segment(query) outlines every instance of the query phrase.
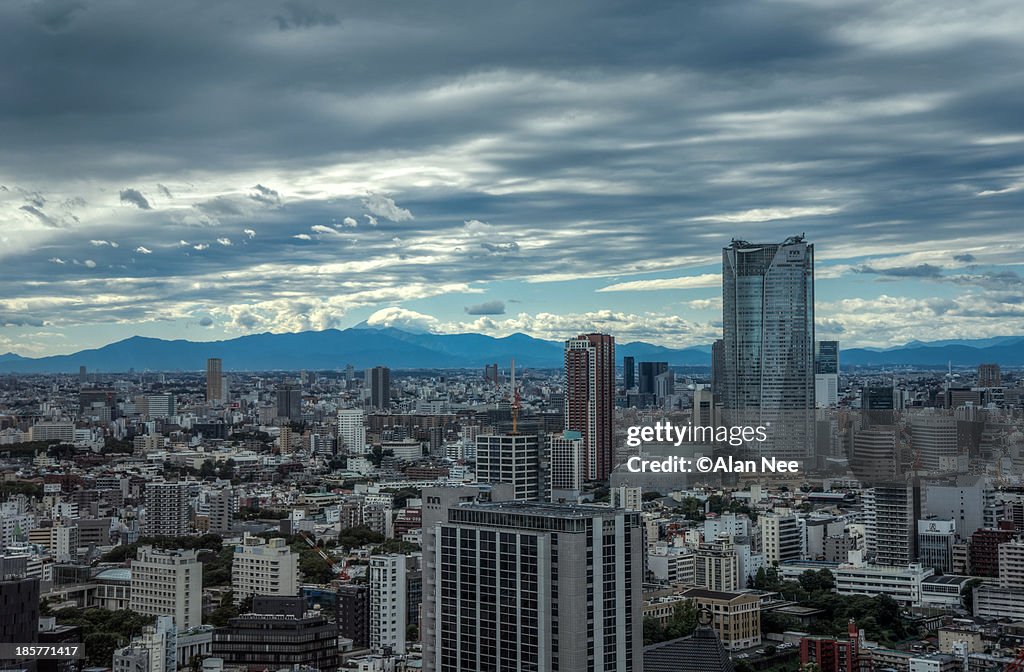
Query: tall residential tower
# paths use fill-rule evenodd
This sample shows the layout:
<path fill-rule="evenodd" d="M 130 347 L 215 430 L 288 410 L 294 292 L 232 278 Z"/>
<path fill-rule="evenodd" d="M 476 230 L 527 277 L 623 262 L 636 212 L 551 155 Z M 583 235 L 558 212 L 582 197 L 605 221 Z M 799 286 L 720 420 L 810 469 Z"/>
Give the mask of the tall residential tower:
<path fill-rule="evenodd" d="M 615 346 L 614 337 L 606 334 L 592 333 L 581 335 L 565 342 L 565 430 L 580 432 L 583 443 L 581 456 L 584 476 L 589 480 L 607 480 L 613 468 L 613 422 L 615 395 Z"/>

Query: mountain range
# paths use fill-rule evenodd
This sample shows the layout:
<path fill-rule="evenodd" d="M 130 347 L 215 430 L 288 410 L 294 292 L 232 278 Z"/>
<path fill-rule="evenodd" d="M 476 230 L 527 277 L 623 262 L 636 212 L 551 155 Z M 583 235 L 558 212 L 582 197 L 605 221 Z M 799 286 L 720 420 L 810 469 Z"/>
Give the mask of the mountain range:
<path fill-rule="evenodd" d="M 347 329 L 275 334 L 260 333 L 227 340 L 203 342 L 136 337 L 66 355 L 31 358 L 11 353 L 0 355 L 0 373 L 73 373 L 85 365 L 89 371 L 151 371 L 203 370 L 208 357 L 221 357 L 225 370 L 247 371 L 312 369 L 319 370 L 342 369 L 349 363 L 358 369 L 382 364 L 397 369 L 432 368 L 474 368 L 497 362 L 503 369 L 514 356 L 519 367 L 556 368 L 563 366 L 563 343 L 539 339 L 519 333 L 500 338 L 474 333 L 458 334 L 415 333 L 395 328 L 373 329 L 361 325 Z M 973 366 L 990 361 L 1006 366 L 1024 366 L 1024 336 L 1002 336 L 979 339 L 944 340 L 928 343 L 917 341 L 886 350 L 856 348 L 840 351 L 841 366 L 922 367 Z M 667 361 L 672 366 L 710 366 L 710 345 L 676 349 L 640 342 L 617 344 L 616 359 L 631 355 L 638 361 Z"/>

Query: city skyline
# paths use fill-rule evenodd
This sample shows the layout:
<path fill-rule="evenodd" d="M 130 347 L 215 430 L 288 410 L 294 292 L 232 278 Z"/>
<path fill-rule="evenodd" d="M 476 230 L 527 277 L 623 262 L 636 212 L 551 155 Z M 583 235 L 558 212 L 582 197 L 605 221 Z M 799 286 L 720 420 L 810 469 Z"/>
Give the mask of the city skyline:
<path fill-rule="evenodd" d="M 118 0 L 27 0 L 0 5 L 0 273 L 0 669 L 24 672 L 498 672 L 1011 672 L 1024 669 L 1024 242 L 1018 234 L 1024 193 L 1024 8 L 1020 1 L 726 0 L 710 3 L 523 0 L 501 4 L 295 0 L 147 3 Z"/>
<path fill-rule="evenodd" d="M 532 12 L 458 13 L 458 22 L 437 8 L 393 12 L 378 7 L 277 1 L 213 6 L 179 3 L 158 10 L 53 2 L 0 7 L 0 33 L 15 84 L 0 113 L 5 132 L 5 160 L 0 176 L 0 350 L 31 356 L 70 352 L 136 335 L 212 340 L 250 333 L 348 327 L 365 321 L 444 332 L 524 333 L 554 341 L 592 330 L 678 348 L 713 341 L 720 315 L 718 251 L 729 239 L 778 240 L 803 232 L 818 245 L 818 335 L 855 348 L 987 333 L 1024 333 L 1020 270 L 1024 244 L 1010 239 L 1023 199 L 1019 116 L 1024 9 L 1012 2 L 984 2 L 968 13 L 948 2 L 923 13 L 908 5 L 861 3 L 856 11 L 814 3 L 728 4 L 700 10 L 671 4 L 638 9 L 632 23 L 614 5 L 571 3 Z M 132 59 L 106 57 L 131 48 Z"/>

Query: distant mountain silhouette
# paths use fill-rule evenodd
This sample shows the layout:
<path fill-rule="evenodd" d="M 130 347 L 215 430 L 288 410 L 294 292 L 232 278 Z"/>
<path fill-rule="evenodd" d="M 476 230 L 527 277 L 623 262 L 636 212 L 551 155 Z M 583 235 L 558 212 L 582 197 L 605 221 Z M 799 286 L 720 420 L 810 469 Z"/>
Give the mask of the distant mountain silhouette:
<path fill-rule="evenodd" d="M 203 370 L 208 357 L 221 357 L 225 370 L 249 370 L 341 369 L 350 363 L 357 368 L 384 365 L 397 369 L 428 368 L 473 368 L 495 363 L 505 369 L 514 356 L 518 365 L 539 368 L 559 368 L 564 363 L 562 343 L 538 339 L 519 333 L 500 338 L 477 334 L 445 334 L 413 333 L 395 328 L 360 328 L 279 334 L 262 333 L 221 341 L 202 342 L 133 337 L 98 348 L 85 350 L 71 354 L 36 358 L 21 358 L 16 355 L 0 356 L 0 372 L 36 373 L 77 372 L 81 365 L 92 371 L 152 370 L 156 371 Z M 708 366 L 709 358 L 705 348 L 674 349 L 638 342 L 620 345 L 617 349 L 618 357 L 633 355 L 639 360 L 654 359 L 681 366 Z"/>
<path fill-rule="evenodd" d="M 997 363 L 1004 366 L 1024 366 L 1024 337 L 1000 337 L 996 339 L 984 339 L 956 341 L 940 341 L 932 343 L 915 343 L 888 350 L 854 349 L 840 350 L 840 367 L 853 366 L 877 366 L 898 367 L 907 366 L 930 367 L 941 367 L 950 363 L 954 366 L 976 366 L 982 363 Z M 988 343 L 996 342 L 992 345 L 971 346 L 972 342 Z"/>
<path fill-rule="evenodd" d="M 0 372 L 25 373 L 77 372 L 81 365 L 92 371 L 150 371 L 203 370 L 208 357 L 221 357 L 225 370 L 246 371 L 316 369 L 340 369 L 350 363 L 358 369 L 382 364 L 397 369 L 430 368 L 477 368 L 494 362 L 505 369 L 514 356 L 519 367 L 560 368 L 563 364 L 563 343 L 538 339 L 519 333 L 500 338 L 475 333 L 457 334 L 414 333 L 396 328 L 367 328 L 361 324 L 356 328 L 281 334 L 261 333 L 220 341 L 202 342 L 136 337 L 67 355 L 30 358 L 11 353 L 0 355 Z M 1008 366 L 1024 366 L 1024 337 L 1005 337 L 912 344 L 884 350 L 857 348 L 839 351 L 841 366 L 942 367 L 951 361 L 954 366 L 975 366 L 986 361 Z M 640 342 L 617 344 L 616 359 L 631 355 L 638 361 L 665 361 L 674 366 L 710 366 L 709 345 L 676 349 Z"/>

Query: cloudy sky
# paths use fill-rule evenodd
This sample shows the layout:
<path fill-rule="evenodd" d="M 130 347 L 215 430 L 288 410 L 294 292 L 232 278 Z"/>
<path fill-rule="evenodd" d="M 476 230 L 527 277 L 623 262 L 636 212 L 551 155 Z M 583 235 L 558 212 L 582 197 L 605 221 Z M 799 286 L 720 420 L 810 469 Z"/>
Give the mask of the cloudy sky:
<path fill-rule="evenodd" d="M 803 231 L 816 246 L 818 333 L 849 346 L 1024 333 L 1024 5 L 1019 0 L 680 2 L 569 1 L 480 3 L 281 0 L 138 2 L 111 0 L 13 0 L 0 6 L 0 345 L 26 356 L 70 352 L 134 335 L 211 340 L 255 332 L 342 328 L 366 321 L 444 331 L 523 332 L 559 340 L 587 328 L 677 347 L 709 342 L 719 331 L 721 247 L 733 237 L 770 242 Z"/>

